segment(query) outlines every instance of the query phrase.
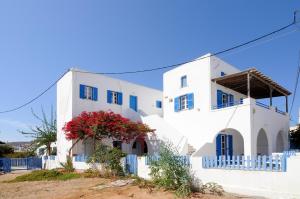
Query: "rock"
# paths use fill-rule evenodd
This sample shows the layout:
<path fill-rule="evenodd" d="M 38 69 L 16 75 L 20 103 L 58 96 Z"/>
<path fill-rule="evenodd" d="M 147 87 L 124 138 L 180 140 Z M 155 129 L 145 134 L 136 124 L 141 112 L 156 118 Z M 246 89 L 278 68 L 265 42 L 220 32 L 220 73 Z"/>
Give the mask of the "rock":
<path fill-rule="evenodd" d="M 117 180 L 108 184 L 100 185 L 99 185 L 95 187 L 93 187 L 93 189 L 100 190 L 106 188 L 116 187 L 120 187 L 125 186 L 134 182 L 134 179 L 129 179 L 127 180 Z"/>

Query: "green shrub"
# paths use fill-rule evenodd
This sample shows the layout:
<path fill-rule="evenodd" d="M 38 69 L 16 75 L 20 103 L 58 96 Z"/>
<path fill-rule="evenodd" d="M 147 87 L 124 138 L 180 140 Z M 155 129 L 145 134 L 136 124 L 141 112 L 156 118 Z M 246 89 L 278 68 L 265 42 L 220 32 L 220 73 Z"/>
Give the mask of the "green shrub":
<path fill-rule="evenodd" d="M 189 167 L 185 165 L 180 161 L 178 152 L 175 150 L 171 144 L 166 144 L 161 146 L 160 153 L 160 157 L 158 161 L 153 161 L 150 165 L 150 171 L 151 169 L 150 175 L 155 185 L 166 189 L 167 190 L 174 190 L 176 195 L 180 197 L 186 197 L 190 195 L 192 191 L 192 178 L 190 174 Z"/>
<path fill-rule="evenodd" d="M 65 172 L 72 172 L 76 169 L 73 167 L 73 162 L 71 157 L 69 156 L 68 155 L 67 160 L 65 163 L 60 163 L 60 164 L 63 168 Z"/>
<path fill-rule="evenodd" d="M 4 144 L 0 144 L 0 157 L 3 157 L 7 154 L 15 153 L 14 152 L 13 146 L 12 148 L 10 145 Z"/>
<path fill-rule="evenodd" d="M 12 180 L 7 182 L 14 182 L 33 181 L 42 181 L 59 180 L 67 180 L 77 178 L 81 177 L 80 176 L 80 174 L 74 173 L 65 173 L 55 170 L 35 170 L 30 173 L 19 176 Z"/>
<path fill-rule="evenodd" d="M 83 177 L 88 178 L 102 177 L 102 176 L 98 170 L 94 169 L 89 169 L 85 170 L 83 174 L 82 173 Z"/>
<path fill-rule="evenodd" d="M 103 173 L 109 173 L 113 175 L 114 176 L 123 176 L 124 174 L 123 169 L 120 163 L 121 158 L 124 157 L 125 157 L 125 155 L 120 149 L 111 147 L 101 143 L 98 145 L 97 146 L 95 152 L 89 157 L 88 162 L 89 163 L 99 163 L 104 166 L 105 172 Z"/>

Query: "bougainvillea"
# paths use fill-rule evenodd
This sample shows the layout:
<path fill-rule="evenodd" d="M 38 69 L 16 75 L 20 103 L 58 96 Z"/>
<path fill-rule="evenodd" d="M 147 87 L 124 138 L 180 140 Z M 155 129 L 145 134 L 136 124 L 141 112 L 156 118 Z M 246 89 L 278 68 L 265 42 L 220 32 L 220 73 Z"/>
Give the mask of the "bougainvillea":
<path fill-rule="evenodd" d="M 77 140 L 73 145 L 80 140 L 84 140 L 88 138 L 91 138 L 95 140 L 101 140 L 105 138 L 111 138 L 114 140 L 119 140 L 125 142 L 129 142 L 135 138 L 144 136 L 148 133 L 152 133 L 155 131 L 147 126 L 147 125 L 140 122 L 135 122 L 128 119 L 124 117 L 119 114 L 116 114 L 110 111 L 108 112 L 101 111 L 97 112 L 82 112 L 79 116 L 75 117 L 70 121 L 63 126 L 63 131 L 65 131 L 66 138 L 69 140 Z"/>

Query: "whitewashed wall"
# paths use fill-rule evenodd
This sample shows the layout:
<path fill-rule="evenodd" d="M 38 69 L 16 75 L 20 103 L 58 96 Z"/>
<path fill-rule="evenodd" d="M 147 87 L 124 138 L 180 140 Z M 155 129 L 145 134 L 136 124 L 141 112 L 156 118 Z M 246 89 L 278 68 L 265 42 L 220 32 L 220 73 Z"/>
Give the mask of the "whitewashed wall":
<path fill-rule="evenodd" d="M 252 171 L 219 169 L 202 169 L 202 157 L 191 157 L 191 170 L 194 175 L 196 179 L 203 183 L 214 182 L 222 185 L 225 191 L 245 195 L 257 196 L 261 196 L 274 199 L 280 199 L 284 198 L 287 199 L 291 199 L 300 198 L 300 193 L 299 184 L 300 174 L 299 170 L 300 166 L 300 154 L 296 155 L 298 156 L 293 156 L 287 159 L 287 172 Z M 150 171 L 149 166 L 145 165 L 145 157 L 138 157 L 138 176 L 147 179 L 152 179 L 149 175 Z"/>

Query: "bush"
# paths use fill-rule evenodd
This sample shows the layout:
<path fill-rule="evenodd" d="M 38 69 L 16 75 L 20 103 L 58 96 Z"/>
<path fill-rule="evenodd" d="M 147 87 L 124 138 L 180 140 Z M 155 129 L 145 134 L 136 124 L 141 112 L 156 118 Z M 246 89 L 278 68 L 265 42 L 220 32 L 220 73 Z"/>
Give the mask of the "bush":
<path fill-rule="evenodd" d="M 150 166 L 151 171 L 150 174 L 153 180 L 154 184 L 160 187 L 164 188 L 168 190 L 174 190 L 176 195 L 180 197 L 186 197 L 190 195 L 192 191 L 192 178 L 190 174 L 189 167 L 185 165 L 180 161 L 178 152 L 173 148 L 171 144 L 166 144 L 161 147 L 160 152 L 160 157 L 157 161 L 153 161 Z"/>
<path fill-rule="evenodd" d="M 87 171 L 86 169 L 82 175 L 84 176 L 82 177 L 88 178 L 103 177 L 98 170 L 92 169 L 87 169 Z"/>
<path fill-rule="evenodd" d="M 0 157 L 3 157 L 7 154 L 15 153 L 14 152 L 13 146 L 12 148 L 10 145 L 4 144 L 0 144 Z"/>
<path fill-rule="evenodd" d="M 65 173 L 55 170 L 35 170 L 28 174 L 26 174 L 19 176 L 12 180 L 7 182 L 14 182 L 33 181 L 41 181 L 58 180 L 68 180 L 81 177 L 80 176 L 80 174 L 74 173 Z"/>
<path fill-rule="evenodd" d="M 95 152 L 92 154 L 88 160 L 88 163 L 99 163 L 103 165 L 105 170 L 104 173 L 109 173 L 114 176 L 123 176 L 124 174 L 123 169 L 120 163 L 121 158 L 124 157 L 125 157 L 125 155 L 120 149 L 111 147 L 101 143 L 98 145 L 97 146 Z"/>
<path fill-rule="evenodd" d="M 69 156 L 68 155 L 67 160 L 65 163 L 60 163 L 60 164 L 63 168 L 65 172 L 69 172 L 69 173 L 74 171 L 75 169 L 73 166 L 73 162 L 71 157 Z"/>
<path fill-rule="evenodd" d="M 28 152 L 16 152 L 4 155 L 6 156 L 4 157 L 13 158 L 23 158 L 35 156 L 35 153 L 30 151 L 26 151 Z"/>

